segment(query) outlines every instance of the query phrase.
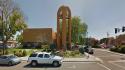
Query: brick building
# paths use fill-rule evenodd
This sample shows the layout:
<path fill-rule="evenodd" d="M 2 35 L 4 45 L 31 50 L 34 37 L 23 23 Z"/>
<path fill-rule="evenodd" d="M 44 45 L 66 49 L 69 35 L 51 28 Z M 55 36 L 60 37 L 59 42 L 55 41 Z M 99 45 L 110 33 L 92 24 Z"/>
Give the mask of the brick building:
<path fill-rule="evenodd" d="M 43 44 L 50 44 L 55 42 L 56 36 L 54 32 L 53 33 L 52 28 L 27 28 L 29 29 L 25 29 L 23 32 L 23 46 L 26 47 L 37 47 L 42 45 Z"/>

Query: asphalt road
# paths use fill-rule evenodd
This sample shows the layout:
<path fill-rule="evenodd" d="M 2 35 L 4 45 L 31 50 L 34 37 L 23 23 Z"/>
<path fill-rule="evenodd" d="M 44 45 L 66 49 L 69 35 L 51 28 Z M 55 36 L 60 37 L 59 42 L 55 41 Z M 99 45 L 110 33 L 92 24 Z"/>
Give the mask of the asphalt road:
<path fill-rule="evenodd" d="M 95 54 L 93 55 L 103 60 L 103 63 L 100 64 L 104 65 L 108 70 L 125 70 L 125 55 L 117 53 L 111 52 L 107 50 L 103 49 L 95 49 Z"/>
<path fill-rule="evenodd" d="M 107 70 L 107 68 L 100 64 L 95 62 L 63 62 L 62 66 L 58 67 L 55 67 L 57 68 L 50 66 L 52 65 L 39 65 L 36 67 L 31 67 L 31 66 L 26 63 L 28 62 L 23 62 L 17 65 L 11 66 L 9 66 L 9 67 L 5 65 L 0 65 L 0 70 Z"/>

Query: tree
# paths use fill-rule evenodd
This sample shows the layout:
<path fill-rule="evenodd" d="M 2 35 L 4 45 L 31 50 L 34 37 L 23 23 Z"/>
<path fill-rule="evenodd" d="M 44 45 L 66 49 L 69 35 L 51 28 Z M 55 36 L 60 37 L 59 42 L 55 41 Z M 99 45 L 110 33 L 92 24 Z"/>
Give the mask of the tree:
<path fill-rule="evenodd" d="M 23 39 L 23 38 L 22 34 L 18 35 L 17 35 L 16 39 L 20 45 L 21 43 L 22 45 Z"/>
<path fill-rule="evenodd" d="M 84 44 L 85 43 L 85 39 L 87 31 L 87 24 L 86 23 L 81 21 L 80 17 L 74 16 L 72 19 L 72 42 L 74 43 L 78 42 L 80 44 Z"/>
<path fill-rule="evenodd" d="M 103 38 L 101 39 L 100 40 L 100 44 L 104 43 L 107 44 L 108 44 L 108 38 Z"/>
<path fill-rule="evenodd" d="M 125 34 L 120 34 L 122 35 L 117 36 L 115 42 L 116 47 L 117 46 L 122 46 L 120 45 L 125 44 Z"/>
<path fill-rule="evenodd" d="M 3 43 L 4 45 L 3 50 L 5 48 L 8 40 L 12 38 L 13 38 L 16 33 L 21 31 L 28 26 L 25 24 L 25 19 L 23 14 L 22 13 L 22 12 L 17 4 L 12 0 L 0 0 L 0 15 L 1 13 L 0 20 L 0 24 L 2 24 L 2 27 L 3 31 L 2 29 L 3 33 Z"/>
<path fill-rule="evenodd" d="M 96 47 L 97 48 L 99 44 L 99 41 L 97 39 L 93 38 L 88 38 L 88 45 L 93 46 L 91 47 Z"/>

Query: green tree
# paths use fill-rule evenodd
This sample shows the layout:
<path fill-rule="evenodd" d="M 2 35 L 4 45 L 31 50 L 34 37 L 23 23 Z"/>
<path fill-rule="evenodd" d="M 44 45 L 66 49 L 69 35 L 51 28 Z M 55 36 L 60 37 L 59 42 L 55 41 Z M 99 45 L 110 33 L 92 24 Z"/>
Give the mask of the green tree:
<path fill-rule="evenodd" d="M 22 13 L 22 12 L 17 4 L 12 0 L 0 0 L 0 10 L 1 14 L 0 19 L 0 24 L 2 24 L 3 37 L 4 49 L 6 46 L 4 45 L 6 45 L 8 40 L 12 38 L 13 38 L 16 33 L 21 31 L 28 26 L 25 24 L 25 19 L 23 14 Z"/>
<path fill-rule="evenodd" d="M 87 32 L 87 24 L 86 23 L 81 21 L 80 17 L 74 16 L 72 19 L 72 42 L 74 43 L 78 42 L 80 44 L 84 44 L 85 43 L 85 39 Z"/>
<path fill-rule="evenodd" d="M 18 35 L 17 34 L 16 41 L 18 41 L 19 44 L 22 44 L 23 40 L 23 38 L 22 34 Z"/>
<path fill-rule="evenodd" d="M 108 38 L 103 38 L 101 39 L 100 40 L 100 44 L 104 43 L 107 44 L 108 44 Z"/>

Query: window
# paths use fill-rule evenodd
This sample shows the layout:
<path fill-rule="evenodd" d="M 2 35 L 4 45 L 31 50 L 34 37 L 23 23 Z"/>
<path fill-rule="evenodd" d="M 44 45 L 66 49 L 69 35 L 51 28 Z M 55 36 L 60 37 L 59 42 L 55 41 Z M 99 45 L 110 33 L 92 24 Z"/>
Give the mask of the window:
<path fill-rule="evenodd" d="M 47 53 L 46 55 L 45 53 L 44 58 L 49 58 L 50 57 Z"/>
<path fill-rule="evenodd" d="M 4 56 L 0 56 L 1 59 L 6 59 L 8 57 Z"/>
<path fill-rule="evenodd" d="M 36 54 L 31 54 L 30 57 L 36 57 L 38 55 Z"/>
<path fill-rule="evenodd" d="M 43 54 L 39 54 L 38 57 L 43 58 Z"/>

